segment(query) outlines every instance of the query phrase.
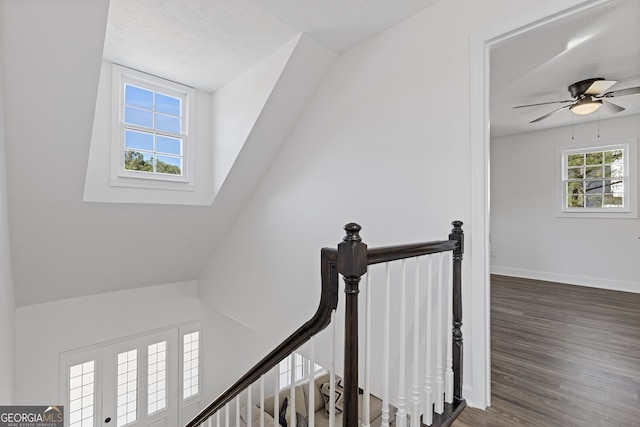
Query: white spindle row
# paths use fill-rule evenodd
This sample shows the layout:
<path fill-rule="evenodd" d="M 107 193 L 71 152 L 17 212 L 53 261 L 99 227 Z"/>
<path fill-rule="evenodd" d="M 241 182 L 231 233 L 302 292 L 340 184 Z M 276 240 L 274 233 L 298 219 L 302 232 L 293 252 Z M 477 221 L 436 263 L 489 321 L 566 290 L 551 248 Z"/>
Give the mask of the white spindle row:
<path fill-rule="evenodd" d="M 370 427 L 371 393 L 382 398 L 381 427 L 389 427 L 393 418 L 397 427 L 420 427 L 422 423 L 429 426 L 433 423 L 433 413 L 443 413 L 444 404 L 453 402 L 452 339 L 451 335 L 452 309 L 452 282 L 451 253 L 447 252 L 386 264 L 384 283 L 379 284 L 370 270 L 362 287 L 364 298 L 364 346 L 361 352 L 361 383 L 364 387 L 362 427 Z M 251 427 L 253 397 L 260 401 L 254 404 L 264 408 L 266 381 L 273 381 L 274 417 L 278 422 L 280 368 L 278 364 L 272 372 L 260 378 L 256 386 L 260 388 L 254 397 L 252 385 L 202 425 L 210 427 L 231 427 L 245 425 Z M 330 344 L 329 377 L 329 427 L 336 427 L 335 411 L 336 356 L 342 357 L 342 346 L 337 343 L 335 315 L 334 310 L 328 332 Z M 306 346 L 307 362 L 303 368 L 309 378 L 314 378 L 315 362 L 315 337 Z M 315 382 L 309 381 L 308 414 L 315 413 Z M 296 408 L 295 380 L 292 379 L 288 394 L 290 408 Z M 260 411 L 260 416 L 254 424 L 265 427 L 264 411 Z M 378 375 L 375 384 L 382 389 L 372 390 L 372 370 Z M 379 322 L 381 316 L 373 312 L 375 308 L 382 311 L 382 324 L 372 325 L 372 318 Z M 296 411 L 292 410 L 288 424 L 296 426 Z M 390 393 L 391 377 L 398 386 L 393 397 Z M 315 417 L 309 417 L 308 426 L 315 427 Z M 291 375 L 295 378 L 295 358 L 291 367 Z M 376 363 L 381 365 L 372 366 L 372 354 L 376 355 Z M 378 285 L 384 285 L 380 292 L 374 291 Z M 399 283 L 392 283 L 395 277 L 399 277 Z M 383 348 L 373 347 L 381 343 Z M 229 423 L 233 416 L 235 423 Z M 246 413 L 242 411 L 246 404 Z"/>
<path fill-rule="evenodd" d="M 392 419 L 391 408 L 395 407 L 395 427 L 419 427 L 421 422 L 427 425 L 433 424 L 433 413 L 443 414 L 444 404 L 453 402 L 453 380 L 451 343 L 452 301 L 452 282 L 451 253 L 447 252 L 399 262 L 386 263 L 385 270 L 384 291 L 380 301 L 370 300 L 376 285 L 372 272 L 367 273 L 365 295 L 365 344 L 364 367 L 365 403 L 369 392 L 371 351 L 380 351 L 382 355 L 382 388 L 380 392 L 382 399 L 382 427 L 388 427 Z M 384 310 L 382 330 L 382 349 L 371 350 L 371 311 L 374 306 Z M 407 284 L 411 262 L 414 264 L 412 294 L 408 296 Z M 390 378 L 397 379 L 398 388 L 396 396 L 390 396 Z M 398 310 L 397 325 L 392 325 L 391 306 Z M 399 283 L 392 283 L 392 278 L 399 275 Z M 369 419 L 365 419 L 364 425 L 368 426 Z M 398 329 L 392 332 L 392 326 Z M 395 274 L 398 267 L 400 274 Z"/>

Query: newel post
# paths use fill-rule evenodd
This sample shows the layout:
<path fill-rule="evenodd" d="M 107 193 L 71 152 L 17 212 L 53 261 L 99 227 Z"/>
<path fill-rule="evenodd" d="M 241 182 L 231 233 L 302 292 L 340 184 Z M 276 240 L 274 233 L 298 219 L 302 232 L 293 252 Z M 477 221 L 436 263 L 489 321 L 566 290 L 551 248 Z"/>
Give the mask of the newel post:
<path fill-rule="evenodd" d="M 367 270 L 367 245 L 363 243 L 359 233 L 362 227 L 355 223 L 349 223 L 343 227 L 347 233 L 338 247 L 338 255 L 337 262 L 338 272 L 343 276 L 345 284 L 345 314 L 344 359 L 344 376 L 343 427 L 358 426 L 358 302 L 359 284 L 361 277 Z"/>
<path fill-rule="evenodd" d="M 462 382 L 463 368 L 462 364 L 463 352 L 463 339 L 461 329 L 462 319 L 461 267 L 464 250 L 464 236 L 462 228 L 463 221 L 452 221 L 453 228 L 449 238 L 451 240 L 457 240 L 458 243 L 453 252 L 453 302 L 452 325 L 452 342 L 453 346 L 452 355 L 453 359 L 454 387 L 453 394 L 456 399 L 462 399 Z"/>

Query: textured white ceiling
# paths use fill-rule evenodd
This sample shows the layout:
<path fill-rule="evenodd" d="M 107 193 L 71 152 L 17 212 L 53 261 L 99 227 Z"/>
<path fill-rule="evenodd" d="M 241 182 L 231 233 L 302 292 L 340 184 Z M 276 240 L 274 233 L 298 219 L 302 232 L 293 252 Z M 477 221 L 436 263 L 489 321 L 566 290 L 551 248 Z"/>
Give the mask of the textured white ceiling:
<path fill-rule="evenodd" d="M 105 40 L 104 59 L 209 91 L 215 90 L 273 52 L 297 34 L 295 30 L 246 0 L 187 0 L 173 1 L 143 0 L 111 0 Z"/>
<path fill-rule="evenodd" d="M 609 90 L 617 90 L 640 85 L 640 0 L 621 0 L 613 5 L 598 10 L 552 23 L 510 39 L 494 47 L 491 52 L 491 133 L 494 137 L 567 125 L 571 124 L 572 116 L 576 123 L 597 120 L 598 114 L 580 117 L 565 110 L 537 123 L 528 122 L 567 104 L 554 104 L 513 110 L 513 106 L 552 101 L 572 99 L 566 87 L 571 84 L 585 79 L 599 77 L 619 82 Z M 627 109 L 615 116 L 640 113 L 640 94 L 608 99 Z M 611 117 L 602 112 L 599 119 Z"/>
<path fill-rule="evenodd" d="M 336 53 L 340 53 L 400 21 L 433 4 L 436 0 L 164 0 L 111 0 L 104 49 L 104 59 L 208 91 L 214 91 L 276 50 L 299 33 L 305 33 L 322 45 Z"/>

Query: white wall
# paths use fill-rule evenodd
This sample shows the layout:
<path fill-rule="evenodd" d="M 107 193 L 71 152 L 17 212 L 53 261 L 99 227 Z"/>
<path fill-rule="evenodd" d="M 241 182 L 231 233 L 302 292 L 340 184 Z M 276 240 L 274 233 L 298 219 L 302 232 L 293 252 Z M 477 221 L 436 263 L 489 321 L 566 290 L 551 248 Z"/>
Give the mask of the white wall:
<path fill-rule="evenodd" d="M 595 142 L 605 144 L 611 140 L 640 137 L 640 115 L 634 115 L 600 121 L 600 138 L 597 138 L 597 121 L 574 126 L 574 140 L 571 140 L 571 126 L 498 138 L 491 140 L 491 252 L 496 255 L 491 259 L 493 273 L 635 292 L 640 292 L 640 264 L 637 257 L 640 252 L 640 219 L 582 218 L 557 217 L 556 170 L 556 148 Z"/>
<path fill-rule="evenodd" d="M 21 356 L 16 359 L 16 376 L 15 399 L 17 405 L 48 404 L 59 401 L 59 366 L 61 353 L 137 334 L 204 318 L 205 312 L 196 295 L 196 282 L 185 282 L 69 299 L 48 303 L 19 307 L 16 312 L 16 353 Z"/>
<path fill-rule="evenodd" d="M 470 33 L 542 2 L 533 0 L 520 2 L 460 0 L 441 2 L 342 55 L 305 111 L 251 200 L 228 233 L 199 279 L 199 292 L 203 301 L 240 320 L 266 336 L 280 341 L 314 313 L 319 295 L 319 248 L 334 245 L 343 237 L 342 226 L 352 220 L 364 226 L 362 235 L 370 246 L 421 240 L 441 239 L 448 235 L 451 219 L 467 221 L 465 228 L 473 240 L 473 225 L 468 222 L 470 215 L 470 117 L 469 113 Z M 466 394 L 473 402 L 471 330 L 468 323 L 464 325 Z M 470 280 L 465 280 L 465 317 L 470 318 L 473 310 L 485 310 L 472 304 L 469 298 Z M 473 254 L 467 251 L 465 273 Z M 482 397 L 476 404 L 483 406 Z"/>
<path fill-rule="evenodd" d="M 7 187 L 5 144 L 4 109 L 4 103 L 2 79 L 2 67 L 0 63 L 0 405 L 13 404 L 15 337 L 15 308 L 14 287 L 12 274 L 9 235 L 8 212 L 7 206 L 8 202 Z"/>

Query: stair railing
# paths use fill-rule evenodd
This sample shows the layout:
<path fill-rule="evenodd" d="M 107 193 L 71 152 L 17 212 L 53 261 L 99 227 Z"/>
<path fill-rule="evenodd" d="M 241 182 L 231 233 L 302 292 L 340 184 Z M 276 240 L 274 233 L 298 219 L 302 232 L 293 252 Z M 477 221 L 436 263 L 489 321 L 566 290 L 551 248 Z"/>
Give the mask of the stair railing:
<path fill-rule="evenodd" d="M 449 268 L 452 296 L 444 309 L 449 310 L 447 318 L 452 323 L 452 332 L 447 341 L 447 381 L 442 380 L 444 367 L 438 366 L 438 376 L 443 384 L 435 391 L 440 394 L 440 406 L 437 399 L 423 403 L 415 396 L 412 425 L 449 426 L 466 405 L 462 395 L 462 370 L 463 344 L 461 328 L 462 320 L 461 267 L 464 249 L 464 238 L 461 221 L 453 221 L 453 228 L 448 240 L 384 247 L 369 249 L 360 236 L 361 227 L 353 222 L 345 226 L 346 235 L 337 249 L 325 248 L 321 249 L 321 296 L 318 308 L 313 317 L 299 328 L 185 425 L 185 427 L 197 427 L 209 420 L 208 426 L 212 426 L 211 417 L 217 413 L 219 426 L 219 414 L 222 409 L 227 408 L 227 427 L 229 414 L 228 404 L 274 368 L 283 360 L 328 326 L 338 305 L 339 273 L 344 277 L 345 290 L 344 376 L 343 427 L 358 427 L 359 361 L 358 345 L 359 341 L 358 309 L 361 277 L 367 273 L 369 265 L 398 261 L 407 259 L 451 252 L 452 263 Z M 406 427 L 406 412 L 404 408 L 404 396 L 401 397 L 395 426 Z M 364 425 L 369 426 L 368 413 L 369 401 L 368 378 L 365 378 L 364 401 Z M 389 398 L 383 396 L 382 427 L 389 426 Z M 429 407 L 418 417 L 418 407 Z M 331 395 L 331 408 L 335 407 L 333 389 Z M 428 366 L 425 372 L 426 382 L 430 381 Z M 387 263 L 387 289 L 389 289 L 389 268 Z M 403 270 L 402 288 L 404 293 L 405 275 Z M 401 383 L 406 373 L 400 372 Z M 386 367 L 384 374 L 388 379 L 389 373 Z M 239 411 L 239 404 L 236 398 L 236 411 Z M 335 386 L 332 373 L 331 387 Z M 414 395 L 418 392 L 414 383 Z M 416 287 L 418 281 L 416 271 Z M 433 414 L 429 410 L 433 406 Z"/>

